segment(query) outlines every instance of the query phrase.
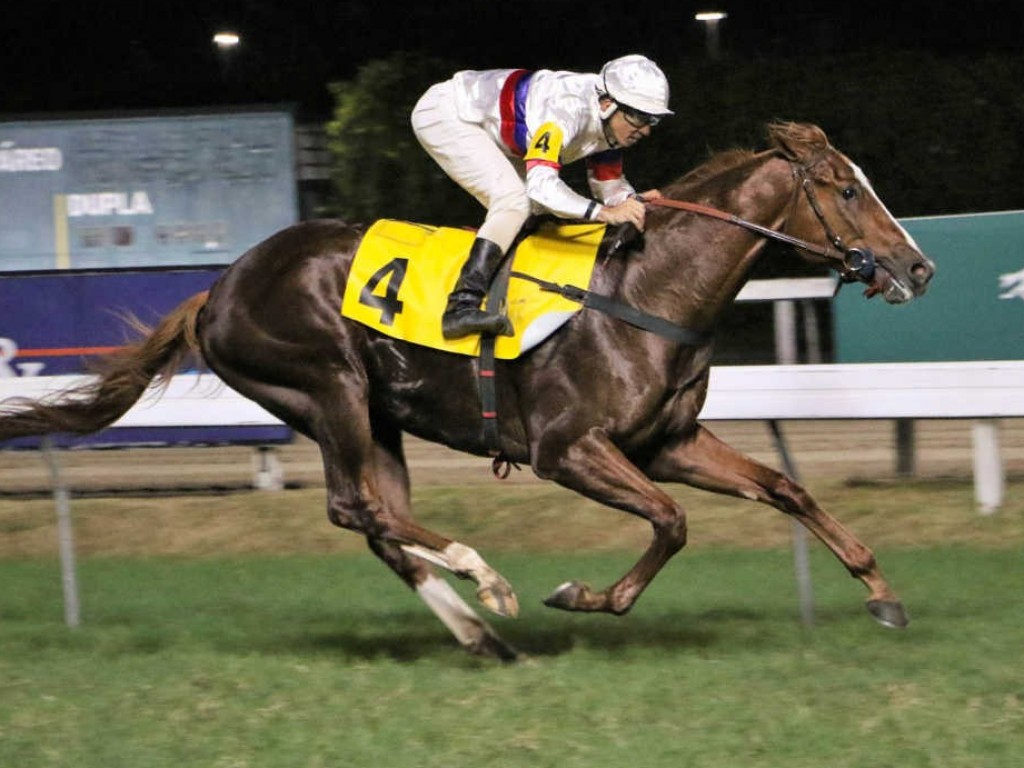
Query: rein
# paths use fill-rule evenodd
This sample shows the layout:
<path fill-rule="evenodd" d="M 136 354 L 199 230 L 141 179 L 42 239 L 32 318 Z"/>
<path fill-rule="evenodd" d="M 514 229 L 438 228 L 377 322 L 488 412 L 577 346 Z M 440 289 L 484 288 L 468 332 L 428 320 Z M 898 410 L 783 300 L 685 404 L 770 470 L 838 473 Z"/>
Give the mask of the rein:
<path fill-rule="evenodd" d="M 800 179 L 802 188 L 812 209 L 822 226 L 829 242 L 823 247 L 744 219 L 736 215 L 702 204 L 666 198 L 659 198 L 643 201 L 648 205 L 670 208 L 720 220 L 774 240 L 838 263 L 836 268 L 844 282 L 851 282 L 859 279 L 866 282 L 872 279 L 875 269 L 875 258 L 870 249 L 847 248 L 840 237 L 828 223 L 817 199 L 810 181 L 801 168 L 795 173 Z"/>

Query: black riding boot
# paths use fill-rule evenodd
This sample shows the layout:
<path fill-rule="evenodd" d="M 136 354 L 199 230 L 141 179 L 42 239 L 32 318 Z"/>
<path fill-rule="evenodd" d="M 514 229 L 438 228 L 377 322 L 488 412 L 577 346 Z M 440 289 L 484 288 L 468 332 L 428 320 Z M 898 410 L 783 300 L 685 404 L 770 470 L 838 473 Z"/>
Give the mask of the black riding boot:
<path fill-rule="evenodd" d="M 453 291 L 449 294 L 447 306 L 442 318 L 442 332 L 445 339 L 456 339 L 474 334 L 513 335 L 511 320 L 500 314 L 482 310 L 481 306 L 491 281 L 504 256 L 500 246 L 484 238 L 476 238 Z"/>

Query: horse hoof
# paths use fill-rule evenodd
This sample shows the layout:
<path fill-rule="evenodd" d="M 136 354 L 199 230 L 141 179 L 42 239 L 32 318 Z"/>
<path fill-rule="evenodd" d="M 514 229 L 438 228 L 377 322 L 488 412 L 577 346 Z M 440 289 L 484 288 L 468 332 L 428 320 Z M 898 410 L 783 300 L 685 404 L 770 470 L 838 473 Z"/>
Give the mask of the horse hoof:
<path fill-rule="evenodd" d="M 518 599 L 508 583 L 499 583 L 480 587 L 477 591 L 477 597 L 484 606 L 497 615 L 509 618 L 515 618 L 519 611 Z"/>
<path fill-rule="evenodd" d="M 522 657 L 516 649 L 494 634 L 485 634 L 482 638 L 464 647 L 471 653 L 476 656 L 493 659 L 508 663 L 520 661 Z"/>
<path fill-rule="evenodd" d="M 590 591 L 588 585 L 577 581 L 570 581 L 562 584 L 555 589 L 543 602 L 545 606 L 569 611 L 580 610 L 579 606 L 582 597 Z"/>
<path fill-rule="evenodd" d="M 909 618 L 901 602 L 886 600 L 869 600 L 866 604 L 867 609 L 875 620 L 884 626 L 891 628 L 905 628 L 909 623 Z"/>

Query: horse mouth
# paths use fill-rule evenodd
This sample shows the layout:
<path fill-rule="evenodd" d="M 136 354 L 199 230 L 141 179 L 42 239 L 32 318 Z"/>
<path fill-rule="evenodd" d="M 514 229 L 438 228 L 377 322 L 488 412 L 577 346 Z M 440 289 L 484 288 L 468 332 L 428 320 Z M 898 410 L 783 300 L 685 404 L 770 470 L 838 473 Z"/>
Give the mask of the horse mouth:
<path fill-rule="evenodd" d="M 879 265 L 875 268 L 875 275 L 864 292 L 864 296 L 869 299 L 880 293 L 888 304 L 900 304 L 908 302 L 914 298 L 913 291 L 892 275 L 887 269 Z"/>

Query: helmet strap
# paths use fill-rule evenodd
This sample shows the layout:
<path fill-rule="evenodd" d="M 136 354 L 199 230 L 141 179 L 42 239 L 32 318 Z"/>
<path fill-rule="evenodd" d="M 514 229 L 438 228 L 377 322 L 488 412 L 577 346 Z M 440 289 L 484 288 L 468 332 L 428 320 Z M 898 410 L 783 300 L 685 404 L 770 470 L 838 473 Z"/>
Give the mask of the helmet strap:
<path fill-rule="evenodd" d="M 602 121 L 607 121 L 619 107 L 618 103 L 606 94 L 604 94 L 598 98 L 607 98 L 610 102 L 609 106 L 600 110 L 599 116 Z"/>
<path fill-rule="evenodd" d="M 602 128 L 605 139 L 611 149 L 618 149 L 619 144 L 614 135 L 607 118 L 602 118 Z M 613 114 L 614 110 L 612 110 L 609 115 Z"/>
<path fill-rule="evenodd" d="M 604 136 L 610 147 L 614 149 L 618 147 L 618 143 L 615 139 L 613 132 L 610 129 L 609 120 L 614 113 L 619 109 L 619 103 L 606 92 L 598 92 L 599 106 L 599 117 L 601 121 Z M 607 107 L 600 108 L 600 100 L 607 99 L 609 103 Z"/>

